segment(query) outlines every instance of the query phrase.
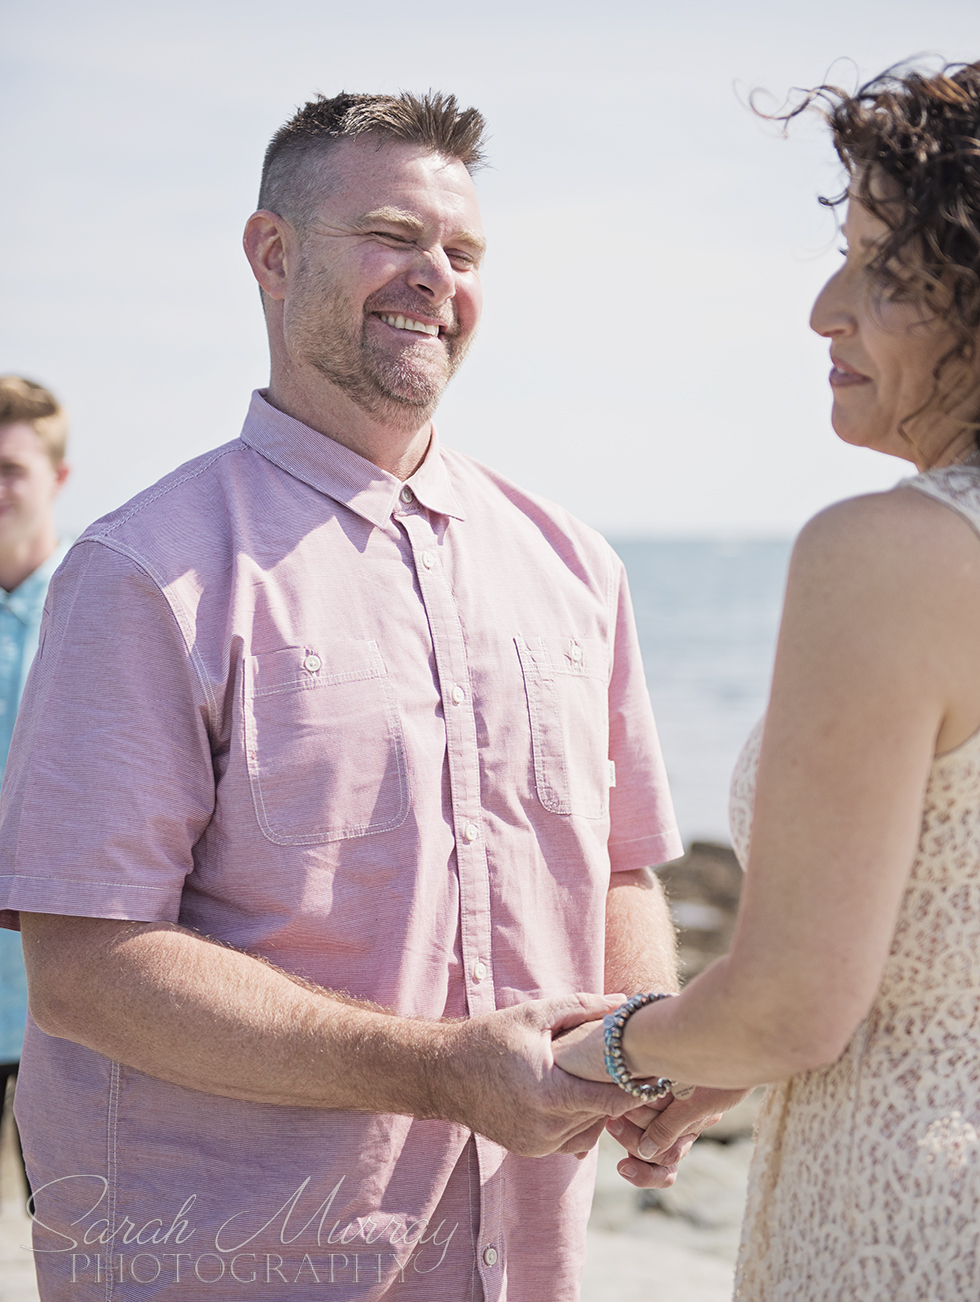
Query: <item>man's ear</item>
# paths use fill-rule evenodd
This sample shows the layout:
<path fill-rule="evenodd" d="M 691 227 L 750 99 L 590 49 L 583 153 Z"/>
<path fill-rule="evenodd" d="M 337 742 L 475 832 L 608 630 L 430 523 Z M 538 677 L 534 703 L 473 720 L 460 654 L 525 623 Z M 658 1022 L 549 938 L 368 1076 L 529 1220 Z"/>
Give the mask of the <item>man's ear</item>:
<path fill-rule="evenodd" d="M 284 299 L 288 272 L 288 249 L 295 241 L 295 233 L 289 223 L 282 217 L 268 210 L 258 210 L 248 219 L 243 236 L 243 246 L 254 275 L 263 291 L 273 299 Z"/>
<path fill-rule="evenodd" d="M 59 492 L 70 474 L 70 466 L 65 460 L 61 460 L 54 468 L 55 480 L 55 492 Z"/>

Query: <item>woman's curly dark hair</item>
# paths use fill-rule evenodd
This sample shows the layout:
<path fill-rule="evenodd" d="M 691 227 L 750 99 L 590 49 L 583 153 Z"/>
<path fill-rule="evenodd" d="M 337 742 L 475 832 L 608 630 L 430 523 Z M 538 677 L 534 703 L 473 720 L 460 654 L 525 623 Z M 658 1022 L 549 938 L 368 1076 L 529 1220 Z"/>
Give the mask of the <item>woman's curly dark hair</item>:
<path fill-rule="evenodd" d="M 975 363 L 980 349 L 980 64 L 949 64 L 934 76 L 897 66 L 868 82 L 852 94 L 827 84 L 813 89 L 793 108 L 776 116 L 786 121 L 813 106 L 820 108 L 830 128 L 835 147 L 850 180 L 844 193 L 820 201 L 833 208 L 853 195 L 890 229 L 869 264 L 884 295 L 913 295 L 951 327 L 954 343 L 934 369 L 934 389 L 929 401 L 906 421 L 937 401 L 946 411 L 964 396 L 961 384 L 944 393 L 939 380 L 951 362 Z"/>

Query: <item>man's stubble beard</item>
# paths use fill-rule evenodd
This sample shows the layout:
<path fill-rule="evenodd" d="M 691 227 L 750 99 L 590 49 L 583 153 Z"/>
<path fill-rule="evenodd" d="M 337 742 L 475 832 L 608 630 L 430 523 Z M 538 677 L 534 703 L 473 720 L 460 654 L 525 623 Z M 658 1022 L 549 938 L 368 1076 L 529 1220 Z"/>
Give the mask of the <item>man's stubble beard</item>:
<path fill-rule="evenodd" d="M 364 304 L 359 333 L 349 300 L 341 292 L 326 285 L 327 277 L 307 272 L 292 305 L 292 333 L 297 353 L 366 413 L 395 427 L 416 430 L 431 418 L 448 383 L 464 359 L 471 339 L 460 341 L 456 319 L 449 332 L 441 336 L 444 348 L 441 365 L 433 365 L 435 358 L 412 358 L 411 350 L 403 350 L 396 358 L 386 353 L 369 337 L 368 322 L 372 309 L 371 297 Z M 390 293 L 378 293 L 378 310 L 395 311 L 411 317 L 413 307 L 392 305 Z M 413 310 L 424 316 L 431 315 L 419 304 Z"/>

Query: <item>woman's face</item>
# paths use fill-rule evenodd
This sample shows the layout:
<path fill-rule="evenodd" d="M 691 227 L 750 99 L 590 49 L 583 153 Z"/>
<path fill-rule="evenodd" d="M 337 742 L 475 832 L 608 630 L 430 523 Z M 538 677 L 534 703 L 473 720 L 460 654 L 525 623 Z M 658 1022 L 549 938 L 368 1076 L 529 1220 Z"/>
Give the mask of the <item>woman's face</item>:
<path fill-rule="evenodd" d="M 914 461 L 920 470 L 962 459 L 975 450 L 975 435 L 933 406 L 911 421 L 905 420 L 932 398 L 934 368 L 955 341 L 951 328 L 916 297 L 902 294 L 901 287 L 881 286 L 871 265 L 879 244 L 888 233 L 888 227 L 852 195 L 843 229 L 847 244 L 845 262 L 819 293 L 811 315 L 811 328 L 831 341 L 832 424 L 842 440 Z M 967 376 L 962 363 L 951 363 L 942 373 L 943 388 L 957 381 L 980 379 L 980 368 L 972 366 L 973 375 Z M 957 415 L 972 419 L 978 406 L 976 389 L 973 385 Z"/>

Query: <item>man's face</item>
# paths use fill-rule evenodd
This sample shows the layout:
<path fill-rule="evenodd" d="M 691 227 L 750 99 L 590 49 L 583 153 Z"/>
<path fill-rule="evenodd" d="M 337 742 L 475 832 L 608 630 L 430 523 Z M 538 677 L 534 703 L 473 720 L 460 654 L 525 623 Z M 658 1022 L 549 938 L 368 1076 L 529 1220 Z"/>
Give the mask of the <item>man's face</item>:
<path fill-rule="evenodd" d="M 301 240 L 288 280 L 284 306 L 285 345 L 295 361 L 311 365 L 371 415 L 426 420 L 462 359 L 477 328 L 482 300 L 478 269 L 484 246 L 475 189 L 464 165 L 411 144 L 366 138 L 338 143 L 322 164 L 325 194 Z"/>
<path fill-rule="evenodd" d="M 28 423 L 0 424 L 0 546 L 32 542 L 52 526 L 52 504 L 67 475 L 67 466 L 62 462 L 58 467 L 54 466 L 34 430 Z"/>

